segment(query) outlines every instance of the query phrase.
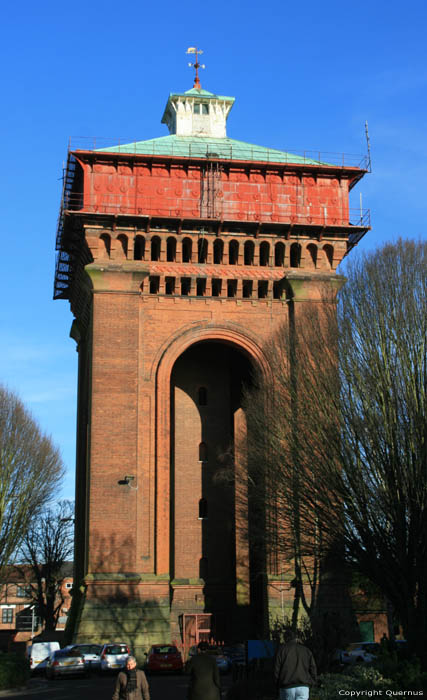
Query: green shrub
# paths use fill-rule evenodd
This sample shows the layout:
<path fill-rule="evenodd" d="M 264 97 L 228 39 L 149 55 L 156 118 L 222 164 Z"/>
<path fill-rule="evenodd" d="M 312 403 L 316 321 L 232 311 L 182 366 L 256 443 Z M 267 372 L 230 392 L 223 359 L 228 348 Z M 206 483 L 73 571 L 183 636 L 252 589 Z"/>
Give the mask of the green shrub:
<path fill-rule="evenodd" d="M 10 653 L 6 654 L 0 654 L 0 690 L 17 687 L 25 685 L 30 675 L 30 667 L 29 662 L 24 656 L 17 654 Z"/>
<path fill-rule="evenodd" d="M 389 690 L 393 688 L 393 683 L 390 679 L 384 678 L 378 670 L 374 668 L 366 666 L 352 666 L 341 673 L 331 674 L 323 674 L 320 679 L 321 683 L 321 687 L 312 691 L 312 700 L 332 700 L 340 697 L 339 691 L 374 690 Z"/>

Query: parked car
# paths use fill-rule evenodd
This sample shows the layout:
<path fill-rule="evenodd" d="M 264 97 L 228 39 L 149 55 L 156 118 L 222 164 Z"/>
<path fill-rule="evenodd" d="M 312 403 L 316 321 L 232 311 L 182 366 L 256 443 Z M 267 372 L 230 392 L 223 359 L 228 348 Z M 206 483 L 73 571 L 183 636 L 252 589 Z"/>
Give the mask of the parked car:
<path fill-rule="evenodd" d="M 100 656 L 101 658 L 100 667 L 102 671 L 117 670 L 125 667 L 127 659 L 130 654 L 129 646 L 125 643 L 119 642 L 113 642 L 103 645 Z"/>
<path fill-rule="evenodd" d="M 69 649 L 73 649 L 78 651 L 82 654 L 87 670 L 99 670 L 101 666 L 101 653 L 103 648 L 102 645 L 87 643 L 89 644 L 83 644 L 71 645 L 66 648 Z"/>
<path fill-rule="evenodd" d="M 337 650 L 334 659 L 342 664 L 357 663 L 369 663 L 374 661 L 380 649 L 380 644 L 373 642 L 355 642 L 347 646 L 345 650 Z"/>
<path fill-rule="evenodd" d="M 27 647 L 26 654 L 30 662 L 30 668 L 32 672 L 41 671 L 46 671 L 47 661 L 50 655 L 55 651 L 60 649 L 60 645 L 58 641 L 48 641 L 46 642 L 34 642 L 31 646 Z"/>
<path fill-rule="evenodd" d="M 160 672 L 164 671 L 169 672 L 175 672 L 180 673 L 183 669 L 183 662 L 181 654 L 175 645 L 152 645 L 148 653 L 145 668 L 149 672 Z"/>
<path fill-rule="evenodd" d="M 223 653 L 223 648 L 214 645 L 210 645 L 208 650 L 204 653 L 214 656 L 220 673 L 227 673 L 231 668 L 231 662 L 229 658 Z M 189 650 L 189 659 L 197 653 L 197 645 L 192 645 Z"/>
<path fill-rule="evenodd" d="M 64 649 L 55 651 L 49 656 L 46 667 L 46 677 L 51 680 L 64 675 L 85 675 L 86 671 L 86 668 L 83 656 L 77 649 Z"/>
<path fill-rule="evenodd" d="M 229 660 L 231 664 L 246 664 L 246 653 L 244 644 L 233 644 L 235 645 L 226 646 L 222 648 L 223 653 Z"/>

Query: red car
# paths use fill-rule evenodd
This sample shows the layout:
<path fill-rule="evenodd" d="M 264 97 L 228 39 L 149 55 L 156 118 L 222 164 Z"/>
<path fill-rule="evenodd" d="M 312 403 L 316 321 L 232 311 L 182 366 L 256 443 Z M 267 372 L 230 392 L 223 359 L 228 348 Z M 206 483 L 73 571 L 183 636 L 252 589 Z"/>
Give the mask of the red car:
<path fill-rule="evenodd" d="M 181 673 L 183 669 L 183 662 L 182 657 L 176 646 L 170 645 L 153 645 L 148 653 L 145 668 L 148 672 L 174 672 Z"/>

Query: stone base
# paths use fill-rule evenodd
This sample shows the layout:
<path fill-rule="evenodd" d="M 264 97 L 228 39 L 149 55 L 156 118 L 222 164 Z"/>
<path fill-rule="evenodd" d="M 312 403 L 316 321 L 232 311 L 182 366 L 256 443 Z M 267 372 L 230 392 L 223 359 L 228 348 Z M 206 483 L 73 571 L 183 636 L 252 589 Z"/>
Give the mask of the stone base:
<path fill-rule="evenodd" d="M 145 653 L 152 644 L 170 643 L 170 621 L 169 582 L 153 576 L 151 580 L 142 581 L 140 576 L 132 580 L 128 577 L 127 581 L 119 580 L 87 580 L 87 589 L 81 600 L 73 634 L 73 643 L 91 642 L 95 643 L 120 642 L 127 643 L 132 652 L 140 663 L 145 661 Z"/>

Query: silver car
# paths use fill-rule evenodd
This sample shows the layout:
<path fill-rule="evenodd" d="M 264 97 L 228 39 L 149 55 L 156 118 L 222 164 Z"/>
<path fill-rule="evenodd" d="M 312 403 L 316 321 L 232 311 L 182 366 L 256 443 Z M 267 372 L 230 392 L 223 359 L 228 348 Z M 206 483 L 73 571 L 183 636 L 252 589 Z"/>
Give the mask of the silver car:
<path fill-rule="evenodd" d="M 81 653 L 84 659 L 85 664 L 88 670 L 99 670 L 101 666 L 101 653 L 103 648 L 102 645 L 96 644 L 92 644 L 89 643 L 85 644 L 80 644 L 72 645 L 66 648 L 74 649 Z"/>
<path fill-rule="evenodd" d="M 61 676 L 72 675 L 86 675 L 86 668 L 83 656 L 78 650 L 72 649 L 63 649 L 53 652 L 48 658 L 46 666 L 46 677 L 51 680 Z"/>
<path fill-rule="evenodd" d="M 113 643 L 104 644 L 101 651 L 101 662 L 100 667 L 102 671 L 116 670 L 123 669 L 126 665 L 127 658 L 130 654 L 130 649 L 126 643 L 122 643 L 112 642 Z"/>

